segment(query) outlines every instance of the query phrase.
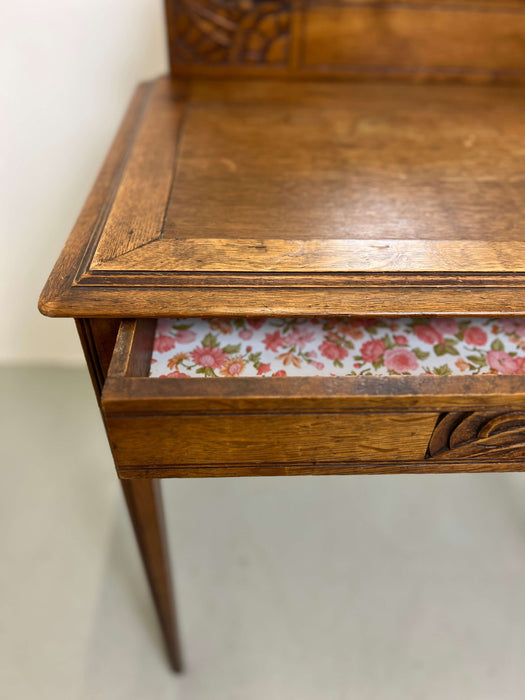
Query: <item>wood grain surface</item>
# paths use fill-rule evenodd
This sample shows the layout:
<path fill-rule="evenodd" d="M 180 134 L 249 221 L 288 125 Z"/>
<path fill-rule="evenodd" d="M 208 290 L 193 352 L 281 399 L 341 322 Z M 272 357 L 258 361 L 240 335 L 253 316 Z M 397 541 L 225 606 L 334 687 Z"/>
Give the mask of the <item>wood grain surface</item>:
<path fill-rule="evenodd" d="M 158 477 L 175 477 L 517 471 L 525 469 L 525 385 L 521 376 L 195 380 L 147 378 L 156 318 L 164 316 L 263 315 L 522 315 L 525 311 L 524 183 L 525 129 L 523 88 L 495 85 L 525 80 L 525 0 L 165 0 L 172 76 L 139 86 L 90 195 L 42 293 L 38 307 L 46 315 L 75 317 L 173 669 L 182 667 Z M 436 85 L 436 80 L 492 84 L 483 86 Z M 431 81 L 431 85 L 394 83 L 400 77 L 412 82 Z M 347 78 L 374 78 L 370 83 L 348 82 Z"/>
<path fill-rule="evenodd" d="M 297 414 L 212 415 L 208 414 L 167 416 L 108 416 L 106 421 L 109 437 L 117 467 L 177 465 L 231 465 L 244 466 L 258 464 L 326 464 L 371 461 L 423 460 L 438 415 L 430 413 L 378 413 L 370 414 L 323 414 L 319 413 Z"/>
<path fill-rule="evenodd" d="M 324 71 L 354 71 L 377 76 L 389 71 L 413 76 L 472 77 L 494 74 L 516 77 L 523 75 L 524 66 L 525 6 L 522 2 L 475 2 L 471 0 L 452 2 L 357 2 L 353 0 L 326 2 L 308 2 L 304 18 L 302 41 L 303 67 L 312 69 L 323 66 Z"/>
<path fill-rule="evenodd" d="M 524 92 L 473 90 L 434 90 L 417 86 L 337 85 L 321 93 L 309 82 L 293 99 L 291 95 L 262 94 L 254 105 L 251 90 L 245 101 L 242 86 L 231 96 L 192 96 L 189 101 L 163 234 L 164 238 L 324 239 L 455 239 L 518 240 L 522 234 L 525 125 L 521 116 L 525 107 Z"/>
<path fill-rule="evenodd" d="M 438 466 L 435 460 L 423 460 L 419 462 L 410 461 L 376 462 L 368 460 L 362 463 L 355 462 L 348 464 L 314 466 L 310 464 L 302 465 L 269 465 L 261 464 L 247 467 L 229 466 L 192 466 L 186 467 L 172 466 L 149 466 L 124 468 L 119 470 L 120 480 L 159 478 L 216 478 L 278 476 L 300 476 L 313 475 L 317 476 L 346 475 L 422 474 L 436 474 L 506 472 L 525 472 L 525 463 L 522 459 L 518 461 L 502 460 L 496 456 L 494 460 L 481 461 L 475 460 L 441 461 Z"/>
<path fill-rule="evenodd" d="M 352 0 L 166 0 L 171 66 L 173 74 L 296 78 L 316 76 L 334 78 L 401 77 L 417 80 L 480 81 L 523 80 L 525 73 L 525 4 L 520 0 Z"/>
<path fill-rule="evenodd" d="M 242 239 L 174 239 L 158 241 L 126 254 L 124 262 L 121 258 L 104 263 L 101 267 L 104 271 L 121 270 L 124 263 L 127 271 L 160 272 L 229 272 L 272 273 L 291 272 L 298 273 L 365 272 L 434 272 L 438 267 L 441 272 L 525 272 L 525 241 L 433 241 L 417 240 L 413 241 L 377 240 L 360 241 L 343 239 L 316 240 Z"/>
<path fill-rule="evenodd" d="M 525 386 L 521 376 L 417 377 L 326 377 L 198 379 L 151 379 L 147 377 L 155 327 L 149 319 L 123 321 L 102 395 L 102 406 L 108 434 L 118 472 L 124 478 L 151 476 L 177 476 L 180 469 L 187 476 L 205 476 L 208 468 L 212 475 L 240 475 L 308 473 L 348 473 L 455 471 L 522 469 L 524 465 Z"/>
<path fill-rule="evenodd" d="M 170 665 L 174 671 L 181 672 L 183 667 L 174 598 L 160 484 L 157 480 L 150 477 L 146 479 L 125 480 L 121 482 L 129 513 L 161 628 Z M 137 361 L 141 354 L 141 344 L 135 342 L 135 332 L 131 335 L 119 332 L 120 323 L 115 319 L 77 319 L 77 328 L 97 399 L 100 406 L 101 396 L 110 365 L 114 367 L 118 366 L 119 347 L 125 342 L 133 352 L 124 355 L 134 357 L 134 364 L 130 365 L 130 369 L 137 368 Z M 142 340 L 147 339 L 149 330 L 146 323 L 142 322 L 139 335 Z M 135 326 L 128 328 L 128 332 L 137 330 Z"/>
<path fill-rule="evenodd" d="M 155 479 L 141 479 L 121 481 L 126 502 L 155 606 L 165 644 L 169 662 L 172 669 L 178 673 L 183 672 L 183 661 L 175 605 L 170 561 L 160 482 Z"/>
<path fill-rule="evenodd" d="M 125 141 L 119 138 L 98 183 L 87 205 L 94 214 L 82 215 L 41 298 L 41 310 L 50 315 L 137 317 L 209 315 L 422 314 L 521 314 L 525 308 L 525 255 L 522 188 L 525 182 L 525 100 L 522 88 L 295 82 L 161 79 L 141 93 L 143 102 L 128 115 Z"/>
<path fill-rule="evenodd" d="M 169 195 L 175 164 L 178 128 L 182 115 L 184 102 L 178 101 L 168 81 L 157 81 L 151 96 L 156 108 L 146 112 L 138 133 L 117 193 L 93 258 L 94 265 L 101 262 L 115 258 L 155 240 L 162 235 L 166 201 Z"/>

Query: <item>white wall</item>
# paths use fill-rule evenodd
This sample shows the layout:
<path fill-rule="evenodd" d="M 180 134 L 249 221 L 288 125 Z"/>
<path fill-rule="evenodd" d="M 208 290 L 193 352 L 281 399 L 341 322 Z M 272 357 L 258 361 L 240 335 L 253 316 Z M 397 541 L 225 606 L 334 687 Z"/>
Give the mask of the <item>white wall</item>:
<path fill-rule="evenodd" d="M 167 54 L 162 0 L 18 0 L 0 3 L 0 239 L 2 244 L 0 258 L 0 363 L 40 362 L 67 363 L 82 361 L 73 321 L 40 317 L 36 307 L 39 293 L 91 187 L 137 82 L 167 71 Z"/>

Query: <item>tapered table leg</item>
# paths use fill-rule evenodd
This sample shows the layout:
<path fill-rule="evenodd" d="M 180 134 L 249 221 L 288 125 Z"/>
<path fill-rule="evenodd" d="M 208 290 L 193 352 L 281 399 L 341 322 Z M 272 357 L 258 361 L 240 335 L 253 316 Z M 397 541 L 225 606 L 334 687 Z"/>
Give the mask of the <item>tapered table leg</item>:
<path fill-rule="evenodd" d="M 121 480 L 122 486 L 162 630 L 172 668 L 178 672 L 182 671 L 182 662 L 175 609 L 160 485 L 159 480 L 141 479 L 139 480 Z M 76 319 L 76 324 L 99 405 L 102 391 L 111 359 L 120 323 L 119 319 L 81 319 Z"/>
<path fill-rule="evenodd" d="M 182 672 L 182 661 L 175 608 L 162 501 L 159 481 L 155 479 L 121 480 L 122 486 L 146 573 L 163 634 L 171 666 L 177 672 Z"/>

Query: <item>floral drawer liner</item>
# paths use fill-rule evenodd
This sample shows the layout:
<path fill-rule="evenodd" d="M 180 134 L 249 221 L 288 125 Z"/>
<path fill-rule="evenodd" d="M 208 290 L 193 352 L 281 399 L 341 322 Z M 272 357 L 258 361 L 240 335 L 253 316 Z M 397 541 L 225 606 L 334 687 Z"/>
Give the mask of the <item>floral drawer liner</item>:
<path fill-rule="evenodd" d="M 445 318 L 441 317 L 411 318 L 390 318 L 319 317 L 315 318 L 224 318 L 158 319 L 150 372 L 150 377 L 269 377 L 292 376 L 427 375 L 525 374 L 525 318 Z"/>

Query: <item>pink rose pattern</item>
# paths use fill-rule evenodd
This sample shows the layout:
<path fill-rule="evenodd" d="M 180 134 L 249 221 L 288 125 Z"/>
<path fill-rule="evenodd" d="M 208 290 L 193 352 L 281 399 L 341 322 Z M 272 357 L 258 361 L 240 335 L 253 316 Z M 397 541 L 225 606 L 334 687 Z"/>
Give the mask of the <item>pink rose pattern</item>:
<path fill-rule="evenodd" d="M 284 376 L 439 375 L 525 374 L 525 318 L 364 318 L 318 317 L 314 318 L 272 318 L 160 319 L 157 325 L 150 373 L 150 377 L 229 377 L 240 376 L 279 377 Z"/>

